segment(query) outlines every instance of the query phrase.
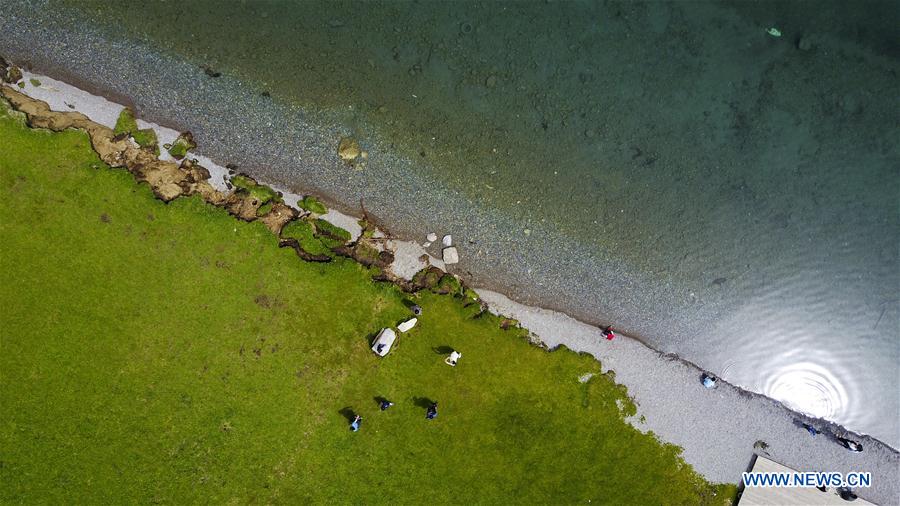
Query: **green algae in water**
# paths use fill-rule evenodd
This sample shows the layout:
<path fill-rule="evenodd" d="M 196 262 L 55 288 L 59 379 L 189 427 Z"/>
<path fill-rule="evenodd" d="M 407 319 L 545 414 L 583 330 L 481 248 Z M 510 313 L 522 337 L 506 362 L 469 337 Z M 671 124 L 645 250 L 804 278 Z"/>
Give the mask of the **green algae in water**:
<path fill-rule="evenodd" d="M 36 87 L 40 87 L 41 86 L 41 82 L 38 79 L 32 78 L 28 81 L 30 82 L 32 86 Z"/>

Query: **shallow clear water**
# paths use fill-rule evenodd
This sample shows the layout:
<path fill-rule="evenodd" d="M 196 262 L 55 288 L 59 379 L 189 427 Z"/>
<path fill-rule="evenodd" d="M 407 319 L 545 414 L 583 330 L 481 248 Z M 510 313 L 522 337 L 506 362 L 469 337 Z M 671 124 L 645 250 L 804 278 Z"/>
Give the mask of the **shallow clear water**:
<path fill-rule="evenodd" d="M 74 6 L 94 24 L 106 26 L 110 37 L 141 41 L 242 81 L 286 103 L 326 109 L 360 133 L 373 126 L 397 153 L 420 162 L 417 168 L 466 196 L 473 204 L 510 217 L 525 231 L 549 226 L 600 258 L 613 258 L 641 276 L 639 285 L 622 286 L 615 275 L 599 269 L 594 279 L 575 280 L 600 299 L 589 318 L 612 322 L 664 351 L 674 352 L 735 383 L 899 446 L 897 377 L 900 360 L 898 241 L 900 237 L 900 132 L 896 110 L 898 87 L 897 12 L 891 2 L 861 4 L 777 2 L 728 5 L 715 3 L 398 3 L 142 3 L 129 6 L 77 2 Z M 639 311 L 624 292 L 641 293 Z M 778 26 L 780 38 L 764 32 Z"/>

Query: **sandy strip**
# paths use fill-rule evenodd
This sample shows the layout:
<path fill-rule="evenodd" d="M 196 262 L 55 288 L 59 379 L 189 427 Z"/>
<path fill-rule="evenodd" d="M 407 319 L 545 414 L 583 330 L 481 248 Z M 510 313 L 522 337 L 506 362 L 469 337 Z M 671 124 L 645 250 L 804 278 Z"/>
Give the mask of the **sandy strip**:
<path fill-rule="evenodd" d="M 674 357 L 665 356 L 634 339 L 622 336 L 607 342 L 598 328 L 578 321 L 562 313 L 520 304 L 497 292 L 475 288 L 493 312 L 517 319 L 551 349 L 563 345 L 575 351 L 589 353 L 600 361 L 604 371 L 615 370 L 617 382 L 625 385 L 638 406 L 638 414 L 628 421 L 642 431 L 652 431 L 664 441 L 683 447 L 685 460 L 710 481 L 736 483 L 749 463 L 757 441 L 765 441 L 769 446 L 762 455 L 800 471 L 870 471 L 873 475 L 873 487 L 857 491 L 860 497 L 879 504 L 895 504 L 900 496 L 900 453 L 871 438 L 854 435 L 836 424 L 819 420 L 814 423 L 825 433 L 813 439 L 795 423 L 799 419 L 807 420 L 774 400 L 736 388 L 723 382 L 714 390 L 705 390 L 699 383 L 701 370 Z M 26 72 L 24 93 L 47 102 L 54 111 L 76 110 L 111 128 L 123 106 L 47 76 Z M 384 242 L 395 254 L 394 272 L 407 280 L 428 264 L 444 269 L 444 264 L 416 242 L 390 239 Z M 191 153 L 211 174 L 211 184 L 224 191 L 229 170 L 206 157 Z M 355 240 L 360 234 L 359 218 L 330 209 L 324 219 L 349 231 Z M 867 450 L 860 454 L 850 453 L 825 436 L 829 432 L 861 441 Z M 161 144 L 172 142 L 180 132 L 138 119 L 140 128 L 155 128 Z M 282 193 L 286 204 L 293 206 L 303 197 L 276 185 L 271 186 Z M 30 79 L 40 80 L 40 86 L 32 86 Z"/>

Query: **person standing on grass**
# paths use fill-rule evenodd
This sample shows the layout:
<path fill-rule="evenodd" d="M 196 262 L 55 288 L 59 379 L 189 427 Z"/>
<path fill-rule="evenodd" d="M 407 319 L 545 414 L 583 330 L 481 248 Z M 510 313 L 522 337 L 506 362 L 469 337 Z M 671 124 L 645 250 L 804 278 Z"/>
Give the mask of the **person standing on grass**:
<path fill-rule="evenodd" d="M 603 328 L 602 329 L 602 333 L 606 340 L 612 340 L 615 336 L 615 335 L 611 326 L 607 326 Z"/>
<path fill-rule="evenodd" d="M 350 425 L 350 430 L 353 432 L 357 432 L 359 429 L 360 423 L 362 419 L 360 415 L 356 414 L 358 415 L 355 415 L 353 420 Z"/>
<path fill-rule="evenodd" d="M 427 409 L 426 414 L 426 419 L 431 420 L 437 417 L 437 402 L 433 402 Z"/>

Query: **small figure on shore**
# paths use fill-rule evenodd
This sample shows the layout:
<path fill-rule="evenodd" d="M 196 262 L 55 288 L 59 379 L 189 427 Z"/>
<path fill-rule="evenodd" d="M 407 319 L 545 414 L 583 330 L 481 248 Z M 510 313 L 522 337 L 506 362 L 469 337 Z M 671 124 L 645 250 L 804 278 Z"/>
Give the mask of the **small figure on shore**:
<path fill-rule="evenodd" d="M 848 487 L 840 487 L 836 489 L 836 493 L 844 500 L 849 502 L 850 501 L 854 501 L 857 499 L 857 495 Z"/>
<path fill-rule="evenodd" d="M 380 407 L 381 411 L 384 411 L 394 405 L 394 403 L 386 399 L 381 399 L 380 403 Z"/>
<path fill-rule="evenodd" d="M 433 402 L 427 409 L 426 414 L 426 419 L 431 420 L 437 417 L 437 402 Z"/>
<path fill-rule="evenodd" d="M 716 388 L 717 382 L 717 378 L 711 375 L 704 373 L 701 378 L 702 383 L 704 387 L 708 389 L 712 389 Z"/>
<path fill-rule="evenodd" d="M 613 340 L 615 336 L 614 332 L 611 326 L 607 326 L 602 328 L 602 333 L 606 340 Z"/>
<path fill-rule="evenodd" d="M 362 418 L 359 414 L 355 415 L 353 420 L 350 425 L 350 430 L 353 432 L 357 432 L 359 429 L 360 423 L 362 419 Z"/>
<path fill-rule="evenodd" d="M 418 305 L 413 304 L 410 308 L 413 313 L 417 316 L 421 315 L 422 311 L 422 308 Z"/>
<path fill-rule="evenodd" d="M 863 451 L 863 448 L 861 444 L 855 441 L 840 437 L 836 437 L 837 441 L 843 446 L 852 452 L 858 453 Z"/>
<path fill-rule="evenodd" d="M 460 353 L 454 350 L 450 353 L 450 355 L 445 359 L 445 363 L 450 366 L 455 367 L 461 355 Z"/>
<path fill-rule="evenodd" d="M 802 423 L 802 427 L 813 437 L 814 437 L 821 432 L 811 425 L 806 423 Z"/>

